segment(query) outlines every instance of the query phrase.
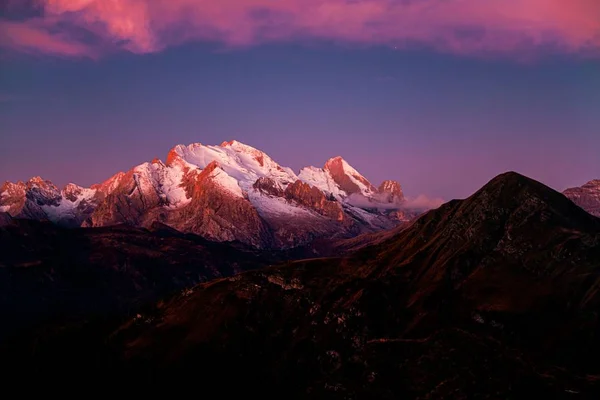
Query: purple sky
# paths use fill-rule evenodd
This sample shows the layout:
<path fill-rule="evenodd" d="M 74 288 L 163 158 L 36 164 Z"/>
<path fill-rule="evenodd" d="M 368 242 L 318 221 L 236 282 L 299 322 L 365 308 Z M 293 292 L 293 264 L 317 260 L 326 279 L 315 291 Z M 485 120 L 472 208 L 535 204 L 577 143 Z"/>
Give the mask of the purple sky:
<path fill-rule="evenodd" d="M 457 1 L 431 2 L 440 6 L 426 13 L 406 2 L 364 1 L 357 11 L 357 2 L 309 0 L 304 8 L 295 0 L 281 1 L 277 10 L 268 9 L 269 2 L 225 0 L 229 8 L 200 10 L 183 21 L 177 7 L 189 6 L 189 0 L 148 2 L 153 7 L 135 8 L 144 2 L 122 1 L 127 6 L 116 11 L 99 5 L 95 0 L 60 0 L 39 9 L 43 1 L 13 2 L 0 26 L 0 180 L 15 181 L 39 175 L 62 186 L 70 181 L 87 186 L 154 157 L 164 159 L 171 146 L 196 142 L 214 145 L 233 138 L 265 151 L 281 164 L 296 169 L 309 165 L 322 166 L 327 159 L 340 154 L 377 186 L 383 178 L 400 180 L 408 196 L 425 195 L 447 199 L 467 196 L 497 174 L 513 169 L 560 190 L 600 177 L 600 64 L 598 56 L 600 27 L 587 17 L 597 2 L 575 0 L 569 5 L 549 0 L 540 14 L 541 0 L 509 0 L 522 13 L 509 22 L 496 16 L 496 0 L 481 8 L 475 0 L 461 1 L 462 17 L 445 18 L 445 7 Z M 207 28 L 203 16 L 213 12 L 220 16 Z M 515 23 L 537 15 L 536 25 Z M 407 15 L 420 22 L 414 30 Z M 249 2 L 257 7 L 247 18 Z M 403 19 L 402 30 L 393 22 Z"/>

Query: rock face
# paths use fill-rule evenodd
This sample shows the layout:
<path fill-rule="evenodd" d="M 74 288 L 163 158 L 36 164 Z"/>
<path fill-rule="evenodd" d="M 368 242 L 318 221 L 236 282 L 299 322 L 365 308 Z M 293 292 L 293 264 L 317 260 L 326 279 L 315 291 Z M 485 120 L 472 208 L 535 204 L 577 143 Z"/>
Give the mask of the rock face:
<path fill-rule="evenodd" d="M 404 201 L 404 197 L 403 192 L 401 186 L 398 182 L 390 180 L 385 180 L 379 187 L 378 191 L 381 195 L 381 200 L 382 200 L 388 203 L 400 203 Z"/>
<path fill-rule="evenodd" d="M 169 214 L 165 221 L 169 226 L 173 226 L 184 232 L 193 232 L 211 240 L 220 241 L 240 241 L 256 247 L 270 247 L 271 243 L 268 227 L 260 217 L 257 211 L 243 194 L 236 189 L 233 181 L 221 168 L 217 161 L 213 161 L 199 174 L 191 194 L 191 200 L 188 205 Z"/>
<path fill-rule="evenodd" d="M 357 171 L 348 164 L 345 160 L 338 156 L 327 161 L 324 168 L 324 171 L 329 174 L 340 189 L 348 195 L 359 193 L 365 195 L 373 194 L 376 191 L 372 184 Z"/>
<path fill-rule="evenodd" d="M 573 201 L 576 204 L 593 215 L 600 217 L 600 180 L 592 180 L 581 187 L 571 188 L 564 191 L 563 194 Z"/>
<path fill-rule="evenodd" d="M 285 198 L 291 201 L 295 201 L 299 204 L 316 211 L 320 214 L 335 221 L 344 222 L 345 216 L 342 207 L 339 202 L 328 199 L 322 191 L 299 180 L 287 186 L 284 194 Z"/>
<path fill-rule="evenodd" d="M 36 178 L 26 183 L 7 183 L 1 188 L 0 209 L 18 218 L 47 219 L 65 226 L 99 227 L 120 224 L 150 228 L 155 221 L 183 232 L 195 233 L 217 241 L 239 241 L 261 248 L 286 248 L 298 246 L 321 237 L 345 238 L 394 227 L 413 218 L 424 210 L 403 210 L 404 199 L 400 185 L 393 181 L 384 181 L 378 190 L 364 177 L 339 156 L 328 160 L 323 168 L 307 167 L 297 175 L 289 168 L 283 167 L 261 151 L 236 141 L 230 141 L 217 146 L 208 146 L 198 143 L 187 146 L 179 145 L 170 150 L 165 163 L 157 159 L 117 174 L 103 183 L 85 189 L 69 183 L 61 192 L 50 182 Z"/>
<path fill-rule="evenodd" d="M 281 187 L 277 181 L 268 177 L 260 177 L 253 185 L 253 189 L 254 189 L 266 195 L 277 197 L 284 197 L 284 191 Z"/>

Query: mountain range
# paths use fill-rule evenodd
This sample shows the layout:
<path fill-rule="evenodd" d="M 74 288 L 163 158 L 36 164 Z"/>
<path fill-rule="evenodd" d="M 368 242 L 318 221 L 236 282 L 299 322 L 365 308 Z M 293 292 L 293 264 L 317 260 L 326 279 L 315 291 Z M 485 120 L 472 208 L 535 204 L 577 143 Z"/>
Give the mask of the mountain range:
<path fill-rule="evenodd" d="M 8 370 L 6 382 L 25 389 L 32 379 L 47 390 L 68 391 L 64 379 L 94 390 L 128 388 L 139 394 L 165 389 L 186 392 L 196 390 L 223 395 L 272 395 L 289 398 L 389 399 L 504 398 L 530 398 L 532 393 L 543 398 L 596 398 L 600 392 L 600 318 L 600 219 L 586 212 L 562 194 L 521 175 L 508 172 L 497 177 L 467 199 L 451 201 L 407 224 L 388 231 L 337 241 L 341 255 L 300 260 L 264 261 L 265 253 L 246 245 L 214 244 L 156 223 L 153 229 L 119 227 L 67 230 L 40 221 L 8 220 L 2 232 L 0 259 L 4 273 L 5 309 L 14 309 L 13 316 L 4 316 L 5 326 L 13 323 L 19 309 L 28 305 L 27 316 L 51 307 L 82 304 L 80 317 L 71 309 L 71 319 L 46 320 L 38 328 L 21 333 L 0 346 L 0 355 Z M 159 282 L 182 282 L 190 274 L 207 274 L 193 265 L 218 263 L 223 254 L 231 255 L 224 266 L 240 257 L 248 261 L 238 269 L 259 268 L 230 277 L 219 278 L 177 291 L 152 305 L 135 307 L 136 284 L 142 295 Z M 114 302 L 127 305 L 130 310 L 119 318 L 98 317 L 97 310 L 84 306 L 96 289 Z M 112 297 L 109 288 L 117 282 L 133 282 L 130 290 L 119 289 Z M 221 246 L 221 255 L 211 256 L 211 246 Z M 242 253 L 250 251 L 256 254 L 252 260 Z M 193 256 L 202 247 L 204 256 Z M 180 260 L 191 260 L 187 268 Z"/>
<path fill-rule="evenodd" d="M 234 140 L 216 146 L 204 145 L 197 143 L 187 146 L 179 145 L 170 150 L 164 162 L 158 159 L 137 166 L 126 172 L 120 172 L 100 184 L 85 188 L 71 183 L 60 189 L 51 182 L 36 176 L 26 182 L 5 182 L 0 188 L 0 212 L 5 212 L 16 218 L 48 220 L 65 227 L 96 227 L 123 224 L 139 227 L 149 227 L 157 221 L 183 232 L 196 234 L 213 241 L 238 241 L 264 249 L 286 249 L 304 245 L 320 238 L 348 238 L 371 232 L 386 230 L 410 221 L 427 210 L 422 206 L 415 208 L 405 198 L 400 184 L 392 180 L 383 181 L 377 188 L 341 157 L 330 158 L 322 168 L 306 167 L 297 174 L 290 168 L 283 167 L 262 151 Z M 565 190 L 565 195 L 592 214 L 600 216 L 600 181 L 594 180 L 581 187 Z"/>
<path fill-rule="evenodd" d="M 179 145 L 170 150 L 165 162 L 157 159 L 137 166 L 126 172 L 118 173 L 102 183 L 85 188 L 70 183 L 60 191 L 52 182 L 35 177 L 26 182 L 4 183 L 0 189 L 0 212 L 6 212 L 13 217 L 40 220 L 49 220 L 61 226 L 72 227 L 96 227 L 123 224 L 139 227 L 149 227 L 157 221 L 185 233 L 194 233 L 214 241 L 239 241 L 260 248 L 284 249 L 299 246 L 319 238 L 344 238 L 391 228 L 411 220 L 425 210 L 409 208 L 399 182 L 389 180 L 376 187 L 339 156 L 328 160 L 323 168 L 309 167 L 303 169 L 297 174 L 290 168 L 283 167 L 263 152 L 237 141 L 229 141 L 217 146 L 208 146 L 197 143 L 187 146 Z"/>

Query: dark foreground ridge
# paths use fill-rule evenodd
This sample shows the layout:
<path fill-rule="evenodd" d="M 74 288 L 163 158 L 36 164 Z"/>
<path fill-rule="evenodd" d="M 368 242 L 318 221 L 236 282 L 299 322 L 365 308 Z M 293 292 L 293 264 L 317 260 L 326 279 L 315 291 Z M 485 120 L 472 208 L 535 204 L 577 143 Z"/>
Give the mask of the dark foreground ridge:
<path fill-rule="evenodd" d="M 142 391 L 162 388 L 206 393 L 275 395 L 288 398 L 417 398 L 424 399 L 463 398 L 587 398 L 599 394 L 600 372 L 600 294 L 600 220 L 579 208 L 564 196 L 539 183 L 513 172 L 498 176 L 467 200 L 453 201 L 421 217 L 411 225 L 345 257 L 297 261 L 200 284 L 117 326 L 98 322 L 81 323 L 59 333 L 47 334 L 33 347 L 29 337 L 13 343 L 3 357 L 16 381 L 23 377 L 48 382 L 47 391 L 63 387 L 65 376 L 91 388 L 115 388 L 118 383 Z"/>

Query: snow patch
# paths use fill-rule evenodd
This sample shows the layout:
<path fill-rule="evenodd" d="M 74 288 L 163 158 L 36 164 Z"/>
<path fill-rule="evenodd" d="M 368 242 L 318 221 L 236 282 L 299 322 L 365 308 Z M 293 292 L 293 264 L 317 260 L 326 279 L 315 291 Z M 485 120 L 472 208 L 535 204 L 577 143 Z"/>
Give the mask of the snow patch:
<path fill-rule="evenodd" d="M 230 176 L 223 170 L 217 167 L 211 174 L 210 176 L 213 180 L 217 184 L 228 191 L 232 194 L 238 197 L 244 198 L 244 194 L 238 183 L 236 179 Z"/>
<path fill-rule="evenodd" d="M 178 208 L 186 205 L 192 200 L 187 197 L 184 187 L 182 185 L 184 174 L 183 169 L 179 166 L 168 167 L 161 163 L 144 163 L 134 168 L 134 179 L 139 189 L 144 193 L 150 193 L 155 192 L 161 199 L 167 203 L 169 208 Z"/>
<path fill-rule="evenodd" d="M 289 168 L 282 167 L 264 153 L 256 149 L 238 142 L 234 141 L 225 143 L 220 146 L 206 146 L 198 143 L 187 146 L 180 145 L 175 147 L 176 152 L 182 160 L 200 169 L 206 168 L 211 162 L 216 161 L 221 169 L 237 181 L 242 190 L 246 191 L 250 191 L 258 178 L 263 177 L 268 177 L 275 180 L 284 188 L 298 179 L 294 172 Z"/>
<path fill-rule="evenodd" d="M 347 194 L 339 188 L 339 187 L 328 172 L 322 169 L 314 167 L 306 167 L 301 170 L 298 177 L 301 181 L 317 188 L 326 194 L 331 194 L 337 199 L 341 201 Z"/>
<path fill-rule="evenodd" d="M 51 222 L 58 222 L 61 220 L 69 218 L 77 218 L 78 215 L 77 210 L 81 203 L 85 201 L 88 202 L 92 201 L 97 192 L 95 189 L 80 188 L 81 192 L 74 201 L 72 201 L 65 197 L 64 193 L 61 193 L 62 197 L 58 206 L 50 205 L 42 205 L 41 208 Z"/>

